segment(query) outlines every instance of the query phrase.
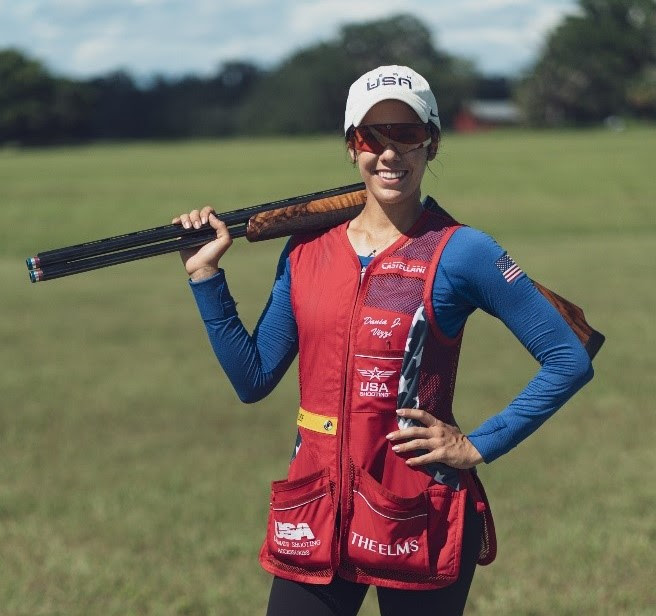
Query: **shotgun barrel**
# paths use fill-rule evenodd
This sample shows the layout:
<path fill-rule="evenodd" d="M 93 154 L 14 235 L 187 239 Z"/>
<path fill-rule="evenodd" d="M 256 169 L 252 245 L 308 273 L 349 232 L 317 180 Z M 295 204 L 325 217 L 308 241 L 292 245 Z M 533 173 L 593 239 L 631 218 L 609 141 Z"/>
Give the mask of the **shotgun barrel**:
<path fill-rule="evenodd" d="M 138 247 L 153 245 L 153 253 L 149 254 L 148 250 L 129 253 L 137 255 L 134 259 L 108 260 L 104 266 L 102 260 L 96 262 L 101 267 L 162 254 L 177 250 L 175 243 L 167 243 L 169 250 L 154 247 L 156 243 L 177 239 L 197 238 L 199 246 L 210 241 L 215 237 L 215 232 L 208 223 L 199 229 L 185 229 L 178 225 L 171 224 L 42 252 L 25 260 L 29 271 L 60 264 L 59 270 L 65 269 L 65 264 Z M 274 210 L 287 212 L 296 207 L 301 208 L 294 217 L 302 216 L 301 212 L 314 213 L 324 212 L 326 216 L 326 226 L 331 226 L 333 218 L 328 212 L 337 212 L 348 204 L 352 204 L 354 197 L 349 199 L 347 195 L 363 195 L 364 183 L 359 183 L 274 201 L 223 213 L 217 213 L 217 217 L 225 222 L 229 229 L 245 224 L 253 217 Z M 87 266 L 82 270 L 78 264 L 72 274 L 98 268 Z M 251 237 L 256 237 L 258 232 L 251 232 Z M 270 239 L 262 237 L 256 239 Z M 286 234 L 275 236 L 280 237 Z"/>

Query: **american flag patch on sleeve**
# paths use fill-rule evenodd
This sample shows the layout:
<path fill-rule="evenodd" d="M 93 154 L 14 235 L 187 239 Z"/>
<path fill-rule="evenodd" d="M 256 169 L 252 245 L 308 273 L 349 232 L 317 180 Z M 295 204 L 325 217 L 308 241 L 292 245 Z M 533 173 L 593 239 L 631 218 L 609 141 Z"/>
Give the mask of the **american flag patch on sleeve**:
<path fill-rule="evenodd" d="M 519 266 L 517 266 L 513 259 L 506 253 L 495 262 L 496 267 L 501 271 L 506 282 L 510 283 L 519 277 L 524 273 Z"/>

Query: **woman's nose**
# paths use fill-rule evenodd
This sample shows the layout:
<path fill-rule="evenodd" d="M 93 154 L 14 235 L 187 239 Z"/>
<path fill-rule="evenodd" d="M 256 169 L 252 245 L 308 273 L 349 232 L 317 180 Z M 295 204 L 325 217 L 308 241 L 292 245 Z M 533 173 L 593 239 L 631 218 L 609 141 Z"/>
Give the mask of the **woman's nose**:
<path fill-rule="evenodd" d="M 400 154 L 396 148 L 392 143 L 388 143 L 385 148 L 383 152 L 379 156 L 379 158 L 384 160 L 387 159 L 392 160 L 396 160 L 400 158 Z"/>

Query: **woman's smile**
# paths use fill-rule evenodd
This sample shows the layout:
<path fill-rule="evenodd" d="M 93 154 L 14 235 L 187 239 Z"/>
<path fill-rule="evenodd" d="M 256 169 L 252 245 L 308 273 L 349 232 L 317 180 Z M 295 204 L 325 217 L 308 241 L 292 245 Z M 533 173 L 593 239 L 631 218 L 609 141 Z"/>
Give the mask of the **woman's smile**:
<path fill-rule="evenodd" d="M 380 169 L 376 171 L 377 175 L 384 180 L 390 181 L 399 180 L 407 175 L 407 170 L 397 170 L 393 171 L 393 170 Z"/>

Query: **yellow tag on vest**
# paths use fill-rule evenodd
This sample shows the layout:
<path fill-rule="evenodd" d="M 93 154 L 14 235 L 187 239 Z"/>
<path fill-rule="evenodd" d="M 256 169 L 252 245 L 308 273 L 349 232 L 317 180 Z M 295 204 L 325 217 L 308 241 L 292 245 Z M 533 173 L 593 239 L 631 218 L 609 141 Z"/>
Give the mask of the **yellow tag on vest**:
<path fill-rule="evenodd" d="M 337 417 L 324 416 L 310 412 L 300 407 L 297 418 L 297 425 L 306 429 L 320 433 L 335 436 L 337 431 Z"/>

